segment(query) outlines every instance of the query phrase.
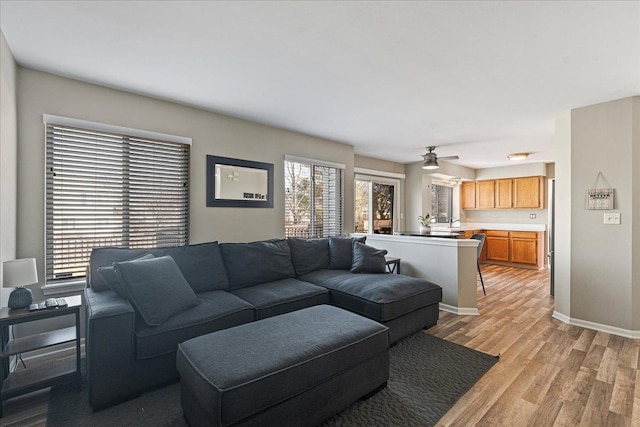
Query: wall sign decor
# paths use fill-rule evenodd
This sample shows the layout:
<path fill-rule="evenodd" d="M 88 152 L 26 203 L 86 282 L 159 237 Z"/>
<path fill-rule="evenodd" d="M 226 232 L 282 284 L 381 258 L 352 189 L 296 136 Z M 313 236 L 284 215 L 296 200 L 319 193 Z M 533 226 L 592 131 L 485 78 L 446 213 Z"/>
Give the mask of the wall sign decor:
<path fill-rule="evenodd" d="M 614 209 L 614 188 L 612 188 L 602 173 L 603 172 L 599 172 L 593 185 L 592 188 L 587 190 L 586 199 L 586 210 L 609 210 Z M 600 178 L 603 181 L 604 187 L 599 187 Z"/>
<path fill-rule="evenodd" d="M 217 156 L 207 155 L 206 184 L 206 195 L 207 207 L 238 207 L 273 208 L 273 200 L 274 168 L 273 164 Z"/>

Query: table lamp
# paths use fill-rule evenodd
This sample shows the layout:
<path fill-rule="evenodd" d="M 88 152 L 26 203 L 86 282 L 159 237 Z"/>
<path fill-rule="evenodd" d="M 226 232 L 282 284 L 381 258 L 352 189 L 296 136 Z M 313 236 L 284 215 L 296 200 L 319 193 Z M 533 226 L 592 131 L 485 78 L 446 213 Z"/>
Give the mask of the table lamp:
<path fill-rule="evenodd" d="M 15 309 L 28 307 L 32 303 L 33 299 L 32 293 L 30 289 L 23 287 L 38 282 L 36 262 L 35 258 L 27 258 L 3 262 L 3 287 L 8 288 L 16 288 L 10 295 L 8 303 L 9 308 Z"/>

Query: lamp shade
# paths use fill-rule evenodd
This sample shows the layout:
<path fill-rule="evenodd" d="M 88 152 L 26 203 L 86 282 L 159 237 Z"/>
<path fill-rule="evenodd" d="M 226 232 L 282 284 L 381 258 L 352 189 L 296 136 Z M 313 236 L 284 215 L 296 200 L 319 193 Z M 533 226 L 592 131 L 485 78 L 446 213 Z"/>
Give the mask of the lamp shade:
<path fill-rule="evenodd" d="M 34 284 L 38 282 L 36 259 L 34 258 L 26 258 L 10 261 L 3 262 L 3 287 L 16 287 Z"/>
<path fill-rule="evenodd" d="M 439 165 L 436 159 L 430 158 L 426 158 L 423 162 L 422 168 L 428 170 L 438 169 Z"/>

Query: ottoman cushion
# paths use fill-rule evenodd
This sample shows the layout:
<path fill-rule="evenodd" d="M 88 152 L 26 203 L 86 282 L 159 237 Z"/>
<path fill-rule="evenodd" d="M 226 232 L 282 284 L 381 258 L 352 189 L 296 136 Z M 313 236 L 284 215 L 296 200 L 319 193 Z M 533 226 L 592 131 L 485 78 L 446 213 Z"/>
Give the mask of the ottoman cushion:
<path fill-rule="evenodd" d="M 178 348 L 177 365 L 183 384 L 187 384 L 198 400 L 199 405 L 216 425 L 231 425 L 305 392 L 380 354 L 388 351 L 388 329 L 374 321 L 332 306 L 320 305 L 216 332 L 181 343 Z"/>

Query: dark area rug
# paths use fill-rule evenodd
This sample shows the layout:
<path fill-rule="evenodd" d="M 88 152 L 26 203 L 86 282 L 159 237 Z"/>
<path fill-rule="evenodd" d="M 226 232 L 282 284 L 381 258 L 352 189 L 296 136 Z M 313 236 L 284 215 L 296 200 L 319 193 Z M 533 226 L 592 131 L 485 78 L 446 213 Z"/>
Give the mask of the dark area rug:
<path fill-rule="evenodd" d="M 387 387 L 369 399 L 357 402 L 324 423 L 322 427 L 349 426 L 366 427 L 379 426 L 433 426 L 461 396 L 465 393 L 497 362 L 498 358 L 419 332 L 401 341 L 390 349 L 391 363 L 390 377 Z M 81 392 L 77 394 L 72 386 L 59 386 L 51 390 L 47 426 L 52 427 L 63 427 L 170 426 L 188 426 L 182 415 L 179 383 L 148 392 L 137 398 L 93 414 L 89 407 L 85 381 Z"/>

